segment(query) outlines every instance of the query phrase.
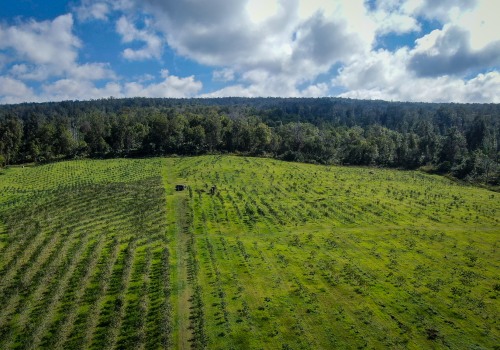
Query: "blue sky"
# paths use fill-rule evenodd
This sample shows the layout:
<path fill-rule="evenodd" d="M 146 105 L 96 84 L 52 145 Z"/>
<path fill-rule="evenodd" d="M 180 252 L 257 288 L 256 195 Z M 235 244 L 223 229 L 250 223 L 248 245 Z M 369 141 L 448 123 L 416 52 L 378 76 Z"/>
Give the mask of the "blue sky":
<path fill-rule="evenodd" d="M 71 1 L 3 0 L 0 4 L 0 103 L 79 100 L 115 97 L 308 96 L 313 97 L 328 96 L 405 101 L 446 102 L 500 102 L 500 26 L 496 16 L 500 11 L 500 1 L 494 0 L 192 0 L 79 0 Z"/>

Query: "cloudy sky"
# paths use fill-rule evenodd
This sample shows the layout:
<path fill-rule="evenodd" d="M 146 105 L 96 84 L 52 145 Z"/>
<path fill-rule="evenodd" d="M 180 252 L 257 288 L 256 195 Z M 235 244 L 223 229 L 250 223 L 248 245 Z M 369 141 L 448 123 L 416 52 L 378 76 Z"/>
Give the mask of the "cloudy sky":
<path fill-rule="evenodd" d="M 73 0 L 1 0 L 0 5 L 0 103 L 14 103 L 28 101 L 80 100 L 113 97 L 307 96 L 333 96 L 401 101 L 452 102 L 500 102 L 500 0 Z"/>

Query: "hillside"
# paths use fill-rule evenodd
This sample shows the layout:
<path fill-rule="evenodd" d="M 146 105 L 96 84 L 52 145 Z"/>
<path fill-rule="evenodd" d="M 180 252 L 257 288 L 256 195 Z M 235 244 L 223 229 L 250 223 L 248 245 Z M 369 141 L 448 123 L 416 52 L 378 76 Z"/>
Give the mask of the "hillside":
<path fill-rule="evenodd" d="M 498 193 L 457 184 L 444 178 L 411 171 L 289 163 L 270 159 L 227 156 L 203 156 L 179 158 L 77 160 L 30 167 L 10 167 L 0 172 L 0 348 L 94 349 L 109 348 L 307 349 L 408 348 L 492 349 L 500 344 L 499 313 L 499 266 L 500 202 Z M 175 192 L 176 184 L 188 184 L 188 190 Z M 214 184 L 217 188 L 213 196 L 209 191 Z"/>
<path fill-rule="evenodd" d="M 233 154 L 268 157 L 282 160 L 331 165 L 362 165 L 414 170 L 422 166 L 434 173 L 447 174 L 471 183 L 479 183 L 493 187 L 500 187 L 500 104 L 408 103 L 327 98 L 228 98 L 192 99 L 128 98 L 10 105 L 0 105 L 0 167 L 4 164 L 45 163 L 64 159 L 169 156 L 176 155 Z"/>

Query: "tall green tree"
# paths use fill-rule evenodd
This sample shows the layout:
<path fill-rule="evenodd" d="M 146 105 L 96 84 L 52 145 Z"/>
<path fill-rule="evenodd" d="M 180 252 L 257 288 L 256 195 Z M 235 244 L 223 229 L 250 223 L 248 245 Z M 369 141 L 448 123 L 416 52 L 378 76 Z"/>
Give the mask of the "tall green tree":
<path fill-rule="evenodd" d="M 4 158 L 6 164 L 10 164 L 17 161 L 19 157 L 19 151 L 23 141 L 23 126 L 21 120 L 13 116 L 11 116 L 0 122 L 0 153 Z"/>
<path fill-rule="evenodd" d="M 443 139 L 442 145 L 439 157 L 440 164 L 448 164 L 443 167 L 445 168 L 449 167 L 459 164 L 464 158 L 467 154 L 467 144 L 466 139 L 462 132 L 456 127 L 451 127 L 446 135 Z"/>

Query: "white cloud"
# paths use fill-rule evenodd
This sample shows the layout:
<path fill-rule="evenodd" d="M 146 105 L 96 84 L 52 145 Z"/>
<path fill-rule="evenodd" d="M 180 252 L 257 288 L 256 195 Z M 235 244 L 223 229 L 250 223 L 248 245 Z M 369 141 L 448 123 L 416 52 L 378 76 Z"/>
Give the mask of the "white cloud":
<path fill-rule="evenodd" d="M 493 41 L 499 40 L 499 29 L 497 15 L 500 11 L 500 2 L 496 0 L 386 0 L 376 0 L 376 6 L 378 17 L 382 13 L 387 14 L 389 17 L 402 15 L 407 21 L 416 20 L 423 18 L 438 21 L 444 26 L 449 25 L 457 26 L 470 34 L 470 43 L 472 49 L 477 50 L 483 48 Z M 390 25 L 390 18 L 388 22 L 378 21 L 379 25 L 383 28 Z"/>
<path fill-rule="evenodd" d="M 417 40 L 415 48 L 411 52 L 412 57 L 409 62 L 411 69 L 421 76 L 464 75 L 471 71 L 478 69 L 491 68 L 500 65 L 500 40 L 493 41 L 483 48 L 479 50 L 472 50 L 470 40 L 470 32 L 456 25 L 446 24 L 442 30 L 435 30 L 428 34 Z"/>
<path fill-rule="evenodd" d="M 110 69 L 109 64 L 105 63 L 86 63 L 84 64 L 76 64 L 68 70 L 68 74 L 67 75 L 75 79 L 90 80 L 115 79 L 116 77 L 115 73 Z"/>
<path fill-rule="evenodd" d="M 99 98 L 114 96 L 119 96 L 121 93 L 121 86 L 116 83 L 107 83 L 104 87 L 100 88 L 96 87 L 94 83 L 86 80 L 72 79 L 62 79 L 50 84 L 44 84 L 42 87 L 42 91 L 40 98 L 44 101 L 80 100 L 98 99 Z"/>
<path fill-rule="evenodd" d="M 369 15 L 363 0 L 318 1 L 294 0 L 290 1 L 280 0 L 251 0 L 247 2 L 228 0 L 216 0 L 208 2 L 190 1 L 167 2 L 158 0 L 147 0 L 145 9 L 155 20 L 156 28 L 163 33 L 168 44 L 179 54 L 202 64 L 213 66 L 222 66 L 226 69 L 213 72 L 214 81 L 232 81 L 236 75 L 240 77 L 239 83 L 214 93 L 232 93 L 269 96 L 297 95 L 301 93 L 298 87 L 314 81 L 319 74 L 327 73 L 333 65 L 348 61 L 352 55 L 369 51 L 374 41 L 376 24 Z"/>
<path fill-rule="evenodd" d="M 19 58 L 37 64 L 53 65 L 67 67 L 68 63 L 74 62 L 76 58 L 76 50 L 81 44 L 77 37 L 73 36 L 71 32 L 73 24 L 73 20 L 72 15 L 68 14 L 57 17 L 52 21 L 45 21 L 41 22 L 31 21 L 15 26 L 7 27 L 0 26 L 0 49 L 13 49 Z"/>
<path fill-rule="evenodd" d="M 39 92 L 37 93 L 21 81 L 6 77 L 0 76 L 0 103 L 16 103 L 32 101 L 40 102 L 45 101 L 84 100 L 112 97 L 120 98 L 123 97 L 164 97 L 183 98 L 196 96 L 202 90 L 202 83 L 196 80 L 193 76 L 185 77 L 181 77 L 169 75 L 167 71 L 163 71 L 163 79 L 160 83 L 144 82 L 108 82 L 104 86 L 100 87 L 93 82 L 88 80 L 74 79 L 60 79 L 52 83 L 42 84 Z"/>
<path fill-rule="evenodd" d="M 493 4 L 497 0 L 375 0 L 375 12 L 382 12 L 390 14 L 394 13 L 412 17 L 412 18 L 423 17 L 427 19 L 440 21 L 443 24 L 451 21 L 462 13 L 475 8 L 480 2 Z"/>
<path fill-rule="evenodd" d="M 429 33 L 424 33 L 416 40 L 414 49 L 405 47 L 393 52 L 385 50 L 373 51 L 366 54 L 352 56 L 351 60 L 340 69 L 339 74 L 333 81 L 334 85 L 348 90 L 340 96 L 359 98 L 438 102 L 444 101 L 465 102 L 485 102 L 498 101 L 500 94 L 499 74 L 497 69 L 500 64 L 500 38 L 495 14 L 500 10 L 500 3 L 490 0 L 444 0 L 439 2 L 426 0 L 378 0 L 372 15 L 377 25 L 379 34 L 395 33 L 399 34 L 410 31 L 419 31 L 420 27 L 418 20 L 421 16 L 443 22 L 442 28 Z M 488 73 L 477 73 L 492 70 Z"/>
<path fill-rule="evenodd" d="M 146 85 L 136 82 L 126 83 L 123 88 L 123 96 L 128 97 L 134 97 L 138 96 L 145 97 L 170 97 L 177 98 L 192 97 L 198 94 L 202 88 L 202 83 L 198 81 L 192 76 L 186 77 L 184 78 L 168 74 L 168 71 L 164 70 L 162 72 L 163 81 L 159 83 L 151 83 Z"/>
<path fill-rule="evenodd" d="M 300 67 L 302 63 L 309 62 L 323 67 L 322 71 L 326 70 L 335 63 L 341 61 L 346 61 L 350 56 L 363 50 L 363 44 L 357 35 L 346 30 L 347 23 L 341 20 L 331 21 L 319 13 L 305 22 L 298 28 L 296 41 L 292 58 L 297 62 L 296 66 Z"/>
<path fill-rule="evenodd" d="M 386 50 L 380 50 L 358 58 L 353 60 L 351 64 L 347 65 L 340 69 L 339 75 L 334 80 L 334 84 L 352 90 L 365 89 L 369 90 L 376 89 L 380 86 L 384 87 L 399 84 L 399 81 L 405 79 L 406 75 L 405 61 L 407 58 L 407 49 L 400 49 L 394 54 Z"/>
<path fill-rule="evenodd" d="M 92 82 L 87 80 L 73 79 L 61 79 L 49 84 L 44 84 L 39 99 L 43 101 L 80 100 L 97 99 L 99 98 L 114 97 L 118 98 L 123 97 L 192 97 L 199 93 L 202 87 L 202 83 L 195 80 L 193 76 L 183 78 L 171 75 L 164 71 L 164 79 L 159 83 L 151 83 L 127 82 L 123 83 L 113 82 L 109 82 L 102 87 L 98 87 Z"/>
<path fill-rule="evenodd" d="M 11 74 L 15 76 L 20 76 L 27 74 L 29 70 L 28 66 L 25 64 L 16 64 L 12 66 L 10 70 Z"/>
<path fill-rule="evenodd" d="M 137 76 L 133 77 L 133 81 L 139 82 L 141 83 L 151 81 L 155 79 L 155 76 L 151 74 L 144 74 Z"/>
<path fill-rule="evenodd" d="M 133 11 L 136 6 L 136 0 L 80 0 L 80 2 L 77 6 L 73 6 L 73 10 L 76 14 L 79 20 L 84 21 L 97 20 L 108 21 L 113 12 L 129 12 L 133 13 Z"/>
<path fill-rule="evenodd" d="M 472 50 L 480 50 L 492 42 L 500 40 L 500 28 L 498 20 L 498 13 L 500 13 L 500 2 L 496 0 L 483 0 L 477 2 L 476 6 L 460 13 L 460 14 L 452 23 L 462 28 L 470 34 L 470 45 Z"/>
<path fill-rule="evenodd" d="M 117 77 L 108 64 L 91 62 L 81 64 L 77 62 L 79 49 L 83 46 L 80 41 L 72 32 L 73 26 L 73 17 L 69 14 L 58 17 L 51 21 L 38 22 L 33 20 L 11 26 L 0 26 L 0 50 L 6 50 L 14 64 L 0 77 L 0 103 L 13 103 L 29 101 L 55 101 L 71 99 L 92 99 L 112 96 L 119 97 L 133 97 L 137 96 L 154 97 L 193 97 L 202 89 L 202 83 L 196 80 L 194 76 L 180 77 L 169 74 L 168 70 L 161 70 L 162 82 L 152 83 L 153 76 L 145 76 L 145 79 L 134 82 L 116 82 Z M 161 40 L 146 30 L 139 30 L 123 16 L 117 24 L 117 28 L 123 36 L 125 42 L 141 40 L 146 42 L 146 48 L 139 50 L 125 50 L 124 55 L 129 58 L 138 59 L 161 55 Z M 53 82 L 42 83 L 38 90 L 27 86 L 24 80 L 36 80 L 40 81 L 53 80 Z M 96 85 L 95 80 L 109 80 L 102 86 Z M 7 61 L 6 56 L 2 54 L 2 64 Z"/>
<path fill-rule="evenodd" d="M 238 95 L 243 96 L 294 96 L 328 94 L 330 85 L 313 83 L 320 74 L 329 74 L 333 66 L 341 66 L 339 76 L 333 80 L 333 86 L 347 88 L 347 95 L 384 97 L 401 100 L 439 100 L 461 96 L 466 100 L 485 99 L 487 95 L 473 94 L 474 86 L 488 83 L 495 89 L 491 74 L 481 80 L 477 72 L 498 65 L 496 44 L 492 45 L 499 37 L 492 7 L 494 0 L 377 0 L 372 11 L 365 0 L 250 0 L 246 1 L 216 0 L 208 2 L 147 0 L 143 2 L 129 0 L 124 7 L 141 9 L 153 18 L 152 26 L 163 34 L 167 44 L 179 54 L 201 64 L 225 67 L 212 73 L 213 81 L 236 82 L 204 96 Z M 411 32 L 422 34 L 413 49 L 404 47 L 397 51 L 373 51 L 378 35 L 403 34 Z M 122 19 L 124 41 L 147 41 L 139 35 L 135 25 Z M 425 18 L 442 22 L 444 26 L 432 33 L 424 33 L 418 20 Z M 472 74 L 473 78 L 468 80 L 461 78 Z M 406 88 L 415 85 L 415 91 Z M 461 92 L 455 95 L 449 91 Z"/>
<path fill-rule="evenodd" d="M 469 80 L 451 76 L 442 76 L 435 78 L 419 77 L 407 68 L 408 62 L 411 58 L 411 53 L 406 47 L 393 53 L 386 50 L 380 50 L 357 60 L 341 69 L 338 76 L 332 81 L 336 86 L 340 86 L 348 90 L 340 97 L 345 97 L 365 99 L 376 99 L 406 101 L 441 102 L 500 102 L 500 74 L 496 72 L 490 72 L 486 74 L 479 74 Z"/>
<path fill-rule="evenodd" d="M 419 20 L 423 18 L 434 21 L 438 21 L 443 25 L 455 25 L 469 32 L 471 36 L 471 47 L 474 49 L 480 49 L 491 42 L 499 39 L 497 13 L 500 12 L 500 3 L 496 0 L 377 0 L 375 3 L 375 10 L 371 13 L 377 23 L 379 33 L 404 33 L 410 31 L 418 31 L 420 28 Z"/>
<path fill-rule="evenodd" d="M 33 101 L 37 99 L 32 89 L 27 86 L 22 82 L 18 80 L 12 78 L 0 76 L 0 103 L 4 104 L 13 103 L 17 103 L 29 101 Z"/>
<path fill-rule="evenodd" d="M 121 56 L 129 61 L 153 59 L 162 61 L 164 48 L 168 46 L 175 54 L 198 64 L 214 68 L 211 80 L 228 84 L 224 88 L 204 94 L 204 96 L 319 96 L 341 88 L 346 90 L 343 96 L 418 101 L 497 101 L 500 91 L 498 83 L 498 67 L 500 63 L 500 38 L 496 15 L 500 10 L 500 2 L 493 0 L 378 0 L 369 3 L 365 0 L 213 0 L 209 1 L 121 0 L 81 0 L 80 6 L 73 9 L 81 21 L 117 19 L 114 27 L 125 45 Z M 128 78 L 120 80 L 113 72 L 110 64 L 78 61 L 84 45 L 73 33 L 73 17 L 69 14 L 47 21 L 26 21 L 10 26 L 0 24 L 0 76 L 12 86 L 17 86 L 30 98 L 37 99 L 27 80 L 53 81 L 42 86 L 39 98 L 48 99 L 142 96 L 159 97 L 187 97 L 199 95 L 203 86 L 194 76 L 180 77 L 163 70 L 158 76 L 160 80 L 144 74 L 133 81 Z M 376 50 L 377 40 L 384 35 L 408 37 L 408 33 L 419 38 L 413 43 L 396 50 Z M 425 33 L 423 20 L 430 21 L 436 30 Z M 338 74 L 329 84 L 317 82 L 333 76 L 338 69 Z"/>
<path fill-rule="evenodd" d="M 133 23 L 128 20 L 124 15 L 116 22 L 116 30 L 122 37 L 122 42 L 127 43 L 137 41 L 141 41 L 145 43 L 144 47 L 138 50 L 135 50 L 128 48 L 123 51 L 123 55 L 126 59 L 133 60 L 141 60 L 153 58 L 160 59 L 162 51 L 162 40 L 149 29 L 149 21 L 145 21 L 146 27 L 145 31 L 137 29 Z"/>
<path fill-rule="evenodd" d="M 463 12 L 468 11 L 475 8 L 479 2 L 481 2 L 493 4 L 496 0 L 441 0 L 437 1 L 435 0 L 408 0 L 403 6 L 406 11 L 411 12 L 416 15 L 425 17 L 429 19 L 433 19 L 441 21 L 443 23 L 449 22 L 458 16 Z"/>
<path fill-rule="evenodd" d="M 201 97 L 205 98 L 220 97 L 234 96 L 245 97 L 253 97 L 260 96 L 258 97 L 266 96 L 263 94 L 256 93 L 252 89 L 239 84 L 235 85 L 230 85 L 218 90 L 202 94 Z"/>
<path fill-rule="evenodd" d="M 82 65 L 77 62 L 78 52 L 82 45 L 80 40 L 72 33 L 73 25 L 73 18 L 71 13 L 57 17 L 51 21 L 36 22 L 32 20 L 12 26 L 0 26 L 0 49 L 10 51 L 12 60 L 19 62 L 11 68 L 11 74 L 18 79 L 42 81 L 51 77 L 65 76 L 69 78 L 93 79 L 114 78 L 114 73 L 108 69 L 108 65 L 100 63 L 87 63 Z"/>
<path fill-rule="evenodd" d="M 446 31 L 446 28 L 455 27 L 459 28 L 468 34 L 469 43 L 472 50 L 480 50 L 493 42 L 500 40 L 498 20 L 497 15 L 500 11 L 500 2 L 493 0 L 446 0 L 438 2 L 433 2 L 420 0 L 421 4 L 417 8 L 412 10 L 414 15 L 424 15 L 424 12 L 429 11 L 427 16 L 442 18 L 444 20 L 442 31 Z M 437 10 L 442 15 L 437 15 L 432 9 Z"/>
<path fill-rule="evenodd" d="M 299 92 L 296 88 L 294 80 L 280 75 L 270 75 L 267 71 L 256 69 L 244 73 L 242 77 L 243 84 L 230 85 L 216 91 L 208 93 L 202 95 L 202 97 L 217 97 L 232 96 L 255 97 L 268 97 L 291 96 L 289 97 L 299 96 Z"/>
<path fill-rule="evenodd" d="M 305 83 L 301 90 L 297 87 L 294 79 L 288 79 L 283 76 L 279 76 L 269 75 L 265 70 L 252 70 L 243 74 L 242 80 L 245 81 L 245 84 L 240 84 L 230 85 L 215 91 L 203 94 L 202 97 L 218 97 L 231 96 L 254 97 L 298 97 L 303 96 L 312 97 L 327 96 L 329 85 L 325 83 L 314 84 L 310 83 Z"/>
<path fill-rule="evenodd" d="M 301 91 L 300 91 L 299 95 L 301 96 L 308 97 L 323 97 L 328 95 L 329 86 L 325 83 L 321 83 L 317 84 L 314 84 L 307 87 Z"/>
<path fill-rule="evenodd" d="M 406 14 L 397 12 L 398 11 L 391 12 L 380 10 L 373 13 L 372 17 L 374 21 L 377 25 L 377 34 L 382 35 L 391 33 L 402 34 L 412 32 L 417 32 L 421 30 L 421 28 L 416 18 L 410 16 Z"/>
<path fill-rule="evenodd" d="M 346 24 L 346 28 L 349 33 L 356 33 L 365 45 L 370 45 L 374 39 L 376 24 L 370 17 L 364 0 L 338 0 L 334 1 L 322 0 L 299 0 L 298 3 L 299 14 L 302 21 L 306 21 L 319 13 L 327 18 L 340 20 L 341 18 Z"/>
<path fill-rule="evenodd" d="M 218 70 L 214 70 L 212 76 L 213 74 L 213 80 L 218 81 L 226 82 L 231 81 L 235 79 L 235 74 L 234 70 L 227 68 L 223 68 L 225 69 Z"/>
<path fill-rule="evenodd" d="M 83 21 L 92 20 L 102 20 L 107 21 L 110 13 L 110 8 L 108 4 L 104 2 L 100 2 L 92 3 L 90 1 L 84 0 L 80 6 L 75 9 L 75 11 L 79 19 Z"/>
<path fill-rule="evenodd" d="M 473 102 L 487 102 L 500 103 L 500 74 L 498 71 L 494 71 L 484 74 L 479 74 L 474 78 L 468 81 L 464 82 L 462 87 L 463 89 L 462 94 L 467 96 L 464 96 L 464 100 L 455 100 L 458 102 L 464 101 Z"/>
<path fill-rule="evenodd" d="M 277 0 L 249 0 L 247 3 L 245 8 L 251 21 L 257 24 L 263 22 L 276 15 L 279 9 L 280 5 Z"/>

